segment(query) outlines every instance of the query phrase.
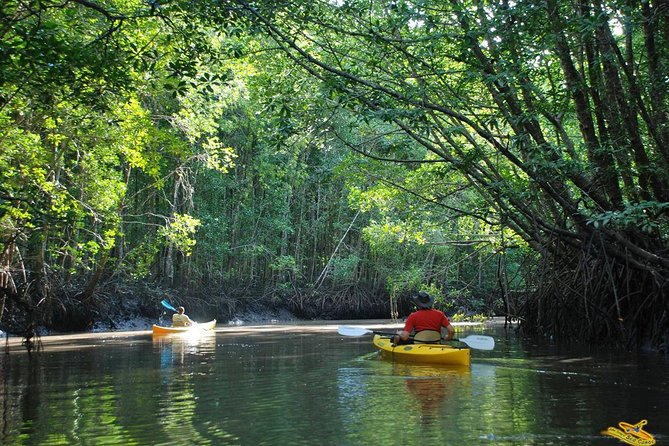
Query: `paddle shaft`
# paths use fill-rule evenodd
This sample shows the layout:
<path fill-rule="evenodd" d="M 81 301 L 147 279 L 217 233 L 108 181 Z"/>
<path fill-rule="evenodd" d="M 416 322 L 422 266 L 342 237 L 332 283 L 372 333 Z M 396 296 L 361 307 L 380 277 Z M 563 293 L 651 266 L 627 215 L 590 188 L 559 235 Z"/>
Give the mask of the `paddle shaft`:
<path fill-rule="evenodd" d="M 457 338 L 453 338 L 444 342 L 449 342 L 456 341 L 462 343 L 471 348 L 488 350 L 493 348 L 481 346 L 473 345 L 469 345 L 468 340 L 462 340 Z M 373 333 L 380 336 L 384 337 L 388 337 L 389 339 L 393 339 L 396 333 L 392 333 L 378 332 L 374 331 Z M 417 343 L 421 344 L 444 345 L 440 343 L 440 341 L 429 342 L 425 341 L 418 341 Z M 410 336 L 407 341 L 415 341 L 414 336 Z M 403 345 L 402 341 L 397 345 Z M 415 342 L 408 342 L 411 344 Z M 460 346 L 456 348 L 461 348 Z"/>
<path fill-rule="evenodd" d="M 387 337 L 391 339 L 398 335 L 397 333 L 387 332 L 372 331 L 372 333 L 383 337 Z M 420 343 L 430 344 L 431 343 L 437 343 L 437 341 L 433 342 L 420 341 Z M 413 342 L 414 338 L 415 337 L 411 336 L 407 339 Z M 458 340 L 456 339 L 450 339 L 453 340 Z"/>
<path fill-rule="evenodd" d="M 373 334 L 379 335 L 379 336 L 392 338 L 397 335 L 397 333 L 383 332 L 373 331 Z M 453 338 L 445 342 L 449 342 L 454 341 L 462 342 L 464 342 L 457 338 Z M 438 341 L 431 342 L 425 341 L 419 341 L 422 343 L 427 343 L 425 344 L 434 343 L 438 343 Z M 415 337 L 411 336 L 407 339 L 410 340 L 414 340 L 414 338 Z"/>
<path fill-rule="evenodd" d="M 474 335 L 470 335 L 464 338 L 454 338 L 449 341 L 458 341 L 472 348 L 484 350 L 492 350 L 494 347 L 494 340 L 491 336 Z M 338 327 L 338 333 L 345 336 L 352 336 L 356 337 L 363 336 L 367 334 L 375 334 L 381 336 L 390 338 L 394 337 L 396 333 L 385 332 L 372 330 L 363 327 L 343 326 Z"/>
<path fill-rule="evenodd" d="M 177 312 L 179 311 L 175 308 L 165 300 L 162 300 L 161 303 L 164 307 L 172 311 Z"/>
<path fill-rule="evenodd" d="M 397 333 L 389 332 L 372 331 L 372 333 L 380 336 L 387 337 L 391 338 L 398 334 Z"/>
<path fill-rule="evenodd" d="M 445 342 L 449 342 L 456 341 L 464 344 L 471 348 L 483 350 L 492 350 L 494 347 L 494 342 L 493 338 L 486 336 L 471 335 L 461 339 L 457 338 L 453 338 Z M 397 333 L 388 333 L 369 330 L 373 333 L 382 336 L 387 337 L 392 339 Z M 430 344 L 438 344 L 438 341 L 433 342 L 419 341 L 419 343 Z M 409 340 L 414 340 L 414 337 L 409 337 Z"/>

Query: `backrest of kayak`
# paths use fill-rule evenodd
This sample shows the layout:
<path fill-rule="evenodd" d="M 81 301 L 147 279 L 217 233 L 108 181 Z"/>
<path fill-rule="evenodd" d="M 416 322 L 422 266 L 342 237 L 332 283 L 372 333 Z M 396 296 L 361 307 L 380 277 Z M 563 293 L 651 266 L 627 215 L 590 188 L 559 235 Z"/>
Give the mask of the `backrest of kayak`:
<path fill-rule="evenodd" d="M 423 330 L 418 332 L 414 336 L 414 342 L 421 343 L 438 343 L 441 339 L 441 334 L 439 331 L 429 330 Z"/>

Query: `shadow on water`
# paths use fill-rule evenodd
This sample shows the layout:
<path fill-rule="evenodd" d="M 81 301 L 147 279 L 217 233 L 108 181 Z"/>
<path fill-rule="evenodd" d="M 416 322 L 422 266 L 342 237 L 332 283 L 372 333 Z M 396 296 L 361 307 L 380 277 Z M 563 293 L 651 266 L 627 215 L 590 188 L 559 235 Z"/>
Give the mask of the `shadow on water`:
<path fill-rule="evenodd" d="M 30 357 L 17 351 L 1 359 L 0 443 L 10 445 L 29 444 L 266 445 L 411 445 L 434 444 L 471 445 L 620 445 L 619 440 L 601 434 L 607 427 L 647 420 L 645 428 L 660 444 L 669 438 L 669 415 L 665 409 L 669 396 L 669 362 L 663 357 L 598 351 L 536 343 L 491 326 L 475 332 L 495 336 L 496 344 L 494 351 L 473 351 L 471 368 L 399 364 L 378 359 L 369 336 L 355 338 L 338 336 L 335 325 L 310 324 L 302 327 L 282 326 L 219 328 L 211 334 L 193 337 L 185 335 L 153 337 L 149 332 L 46 338 L 42 355 Z"/>

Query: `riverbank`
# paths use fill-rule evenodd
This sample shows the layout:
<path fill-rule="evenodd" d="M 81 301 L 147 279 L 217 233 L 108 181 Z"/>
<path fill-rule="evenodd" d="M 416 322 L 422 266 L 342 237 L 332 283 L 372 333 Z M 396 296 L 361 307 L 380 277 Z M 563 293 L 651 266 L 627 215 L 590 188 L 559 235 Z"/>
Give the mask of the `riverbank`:
<path fill-rule="evenodd" d="M 370 329 L 380 329 L 393 330 L 400 329 L 403 325 L 404 321 L 394 321 L 390 319 L 370 319 L 348 320 L 299 320 L 295 319 L 288 321 L 270 320 L 265 322 L 257 323 L 246 322 L 240 319 L 237 319 L 218 324 L 214 330 L 217 333 L 226 333 L 239 335 L 254 333 L 306 333 L 335 331 L 342 325 L 363 326 Z M 68 341 L 89 339 L 106 340 L 130 339 L 152 335 L 151 328 L 153 322 L 142 318 L 119 323 L 119 328 L 115 330 L 105 330 L 74 333 L 53 333 L 41 335 L 39 341 L 43 349 L 65 348 Z M 494 317 L 482 322 L 454 322 L 453 325 L 456 329 L 461 328 L 479 326 L 483 329 L 490 327 L 504 326 L 504 317 Z M 3 334 L 4 340 L 0 341 L 4 344 L 7 352 L 25 352 L 24 339 L 18 336 L 7 336 Z M 247 315 L 247 320 L 267 320 L 267 314 Z"/>
<path fill-rule="evenodd" d="M 152 324 L 169 325 L 172 312 L 160 304 L 164 299 L 173 307 L 184 306 L 189 317 L 196 321 L 207 321 L 215 318 L 221 324 L 237 325 L 282 323 L 303 320 L 342 320 L 359 318 L 382 319 L 391 315 L 390 297 L 382 290 L 369 289 L 362 286 L 339 288 L 323 288 L 317 291 L 310 288 L 297 288 L 282 291 L 244 287 L 210 287 L 205 290 L 193 291 L 165 288 L 151 283 L 114 281 L 100 287 L 91 299 L 82 300 L 79 288 L 54 289 L 50 297 L 33 306 L 27 305 L 19 295 L 6 300 L 0 321 L 0 329 L 14 336 L 43 336 L 58 333 L 72 333 L 150 329 Z M 439 305 L 449 315 L 457 314 L 456 320 L 479 314 L 499 314 L 503 311 L 483 296 L 475 300 L 454 297 Z M 409 294 L 396 298 L 396 311 L 404 318 L 414 309 Z"/>

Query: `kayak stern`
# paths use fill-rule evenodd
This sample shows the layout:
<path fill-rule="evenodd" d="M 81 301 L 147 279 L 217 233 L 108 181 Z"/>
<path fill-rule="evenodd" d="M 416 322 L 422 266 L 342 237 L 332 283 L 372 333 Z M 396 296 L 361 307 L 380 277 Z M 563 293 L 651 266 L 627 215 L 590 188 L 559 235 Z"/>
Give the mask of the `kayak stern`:
<path fill-rule="evenodd" d="M 388 339 L 375 334 L 373 342 L 383 358 L 398 362 L 402 362 L 424 364 L 434 364 L 470 366 L 470 348 L 457 348 L 450 345 L 440 344 L 413 344 L 395 345 Z"/>

